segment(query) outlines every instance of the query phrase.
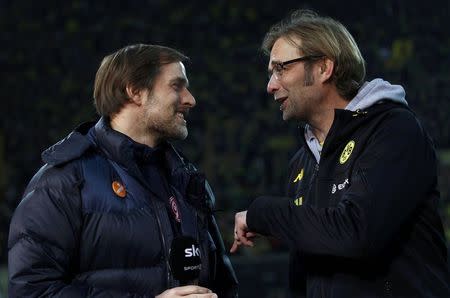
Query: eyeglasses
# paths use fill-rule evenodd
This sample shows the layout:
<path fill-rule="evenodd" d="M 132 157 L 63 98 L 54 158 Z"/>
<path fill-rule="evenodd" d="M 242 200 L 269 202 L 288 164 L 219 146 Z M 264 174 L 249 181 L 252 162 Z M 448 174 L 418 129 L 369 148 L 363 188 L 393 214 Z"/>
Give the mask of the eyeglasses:
<path fill-rule="evenodd" d="M 305 56 L 290 60 L 282 62 L 277 62 L 273 63 L 273 69 L 268 71 L 268 79 L 270 80 L 272 76 L 273 74 L 277 80 L 280 80 L 283 74 L 284 70 L 286 70 L 286 65 L 288 65 L 297 62 L 311 60 L 316 60 L 321 58 L 325 56 L 323 55 L 309 55 Z"/>

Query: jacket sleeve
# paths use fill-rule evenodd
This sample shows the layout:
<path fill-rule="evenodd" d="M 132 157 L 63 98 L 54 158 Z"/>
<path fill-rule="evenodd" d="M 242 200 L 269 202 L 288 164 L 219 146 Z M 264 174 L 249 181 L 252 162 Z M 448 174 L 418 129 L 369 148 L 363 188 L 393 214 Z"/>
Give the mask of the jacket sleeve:
<path fill-rule="evenodd" d="M 49 175 L 43 174 L 34 187 L 26 194 L 14 213 L 11 223 L 8 244 L 9 297 L 86 297 L 90 296 L 101 297 L 143 297 L 130 293 L 117 292 L 112 290 L 90 287 L 85 284 L 72 282 L 77 265 L 77 255 L 81 223 L 81 208 L 79 188 L 77 184 L 69 183 L 63 173 L 59 172 L 50 179 L 45 178 Z"/>
<path fill-rule="evenodd" d="M 306 205 L 296 206 L 290 198 L 259 197 L 248 208 L 247 221 L 249 229 L 262 234 L 275 236 L 295 248 L 305 253 L 355 258 L 377 255 L 400 235 L 399 231 L 406 226 L 419 206 L 434 190 L 436 183 L 436 159 L 434 149 L 428 137 L 411 112 L 395 112 L 387 116 L 371 136 L 365 149 L 355 162 L 355 166 L 350 178 L 350 184 L 341 198 L 336 207 L 320 208 Z"/>

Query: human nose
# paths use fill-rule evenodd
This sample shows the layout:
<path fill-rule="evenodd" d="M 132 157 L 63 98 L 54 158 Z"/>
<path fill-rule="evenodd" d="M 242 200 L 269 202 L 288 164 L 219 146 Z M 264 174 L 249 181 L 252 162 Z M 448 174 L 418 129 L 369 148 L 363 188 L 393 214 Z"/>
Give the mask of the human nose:
<path fill-rule="evenodd" d="M 189 90 L 186 89 L 186 93 L 183 97 L 183 104 L 187 105 L 191 108 L 195 106 L 196 105 L 196 101 L 195 99 Z"/>
<path fill-rule="evenodd" d="M 276 79 L 275 74 L 272 74 L 269 79 L 269 81 L 267 85 L 267 93 L 272 94 L 273 94 L 278 90 L 279 90 L 281 86 L 280 85 L 278 80 Z"/>

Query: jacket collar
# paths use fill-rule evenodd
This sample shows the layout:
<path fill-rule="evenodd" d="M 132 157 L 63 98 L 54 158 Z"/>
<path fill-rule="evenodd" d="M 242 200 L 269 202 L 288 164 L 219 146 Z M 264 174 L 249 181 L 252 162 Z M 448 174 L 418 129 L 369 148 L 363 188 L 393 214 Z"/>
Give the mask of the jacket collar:
<path fill-rule="evenodd" d="M 116 162 L 134 176 L 138 178 L 142 178 L 135 157 L 136 152 L 135 150 L 140 147 L 128 136 L 112 129 L 110 126 L 108 118 L 102 117 L 95 125 L 95 127 L 89 132 L 92 143 L 95 143 L 98 150 L 104 154 L 107 158 Z M 169 172 L 171 182 L 183 188 L 188 182 L 188 177 L 186 177 L 186 170 L 189 170 L 189 163 L 185 162 L 185 158 L 168 142 L 165 142 L 159 146 L 162 151 L 163 149 L 163 157 Z"/>
<path fill-rule="evenodd" d="M 133 143 L 132 139 L 127 136 L 126 135 L 112 129 L 109 123 L 109 119 L 105 117 L 101 117 L 89 134 L 92 141 L 96 144 L 98 149 L 109 159 L 114 161 L 124 166 L 129 166 L 131 163 L 134 164 L 134 160 Z"/>
<path fill-rule="evenodd" d="M 351 111 L 346 109 L 335 109 L 334 120 L 330 129 L 323 147 L 322 146 L 321 156 L 325 155 L 327 151 L 336 147 L 340 142 L 345 141 L 347 137 L 353 133 L 358 128 L 385 111 L 396 108 L 404 108 L 409 110 L 408 106 L 404 105 L 404 104 L 391 101 L 379 101 L 366 109 L 362 110 Z M 317 157 L 317 152 L 314 152 L 315 148 L 311 148 L 312 146 L 311 138 L 314 137 L 307 124 L 300 126 L 301 136 L 301 140 L 304 146 L 308 147 L 318 162 L 321 159 Z"/>

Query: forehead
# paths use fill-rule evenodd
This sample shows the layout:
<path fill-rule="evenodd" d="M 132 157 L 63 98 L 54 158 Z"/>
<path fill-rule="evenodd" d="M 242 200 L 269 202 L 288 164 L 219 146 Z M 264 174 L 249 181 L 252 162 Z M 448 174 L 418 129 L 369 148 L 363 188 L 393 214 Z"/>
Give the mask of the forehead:
<path fill-rule="evenodd" d="M 181 62 L 176 62 L 172 63 L 161 66 L 160 73 L 157 79 L 158 80 L 165 80 L 163 81 L 171 80 L 177 78 L 182 78 L 186 80 L 187 80 L 186 72 L 184 64 Z"/>
<path fill-rule="evenodd" d="M 288 60 L 298 58 L 299 54 L 299 50 L 298 49 L 301 44 L 301 40 L 295 40 L 296 45 L 291 41 L 284 38 L 281 38 L 277 39 L 273 46 L 271 50 L 270 57 L 269 66 L 274 63 Z"/>

